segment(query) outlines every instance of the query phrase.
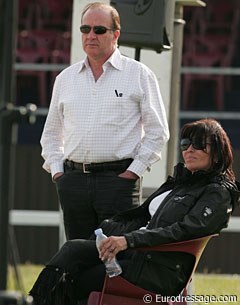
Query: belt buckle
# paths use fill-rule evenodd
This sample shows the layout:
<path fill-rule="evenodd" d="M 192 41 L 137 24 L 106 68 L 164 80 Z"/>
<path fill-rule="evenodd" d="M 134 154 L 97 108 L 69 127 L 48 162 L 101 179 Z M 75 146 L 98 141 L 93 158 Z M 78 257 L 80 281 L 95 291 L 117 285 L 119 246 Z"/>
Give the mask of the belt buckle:
<path fill-rule="evenodd" d="M 92 164 L 90 163 L 83 163 L 83 173 L 91 173 L 91 171 L 87 170 L 85 166 L 88 165 Z"/>

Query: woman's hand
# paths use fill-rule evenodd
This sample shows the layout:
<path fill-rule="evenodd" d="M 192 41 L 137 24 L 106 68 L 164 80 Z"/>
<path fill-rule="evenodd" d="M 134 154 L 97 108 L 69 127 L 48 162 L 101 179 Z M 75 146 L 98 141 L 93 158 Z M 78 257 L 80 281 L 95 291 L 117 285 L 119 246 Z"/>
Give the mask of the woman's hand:
<path fill-rule="evenodd" d="M 121 236 L 117 237 L 118 236 L 111 236 L 101 241 L 99 248 L 99 256 L 101 260 L 110 260 L 115 257 L 117 253 L 126 249 L 127 249 L 127 242 L 125 238 L 126 237 Z"/>

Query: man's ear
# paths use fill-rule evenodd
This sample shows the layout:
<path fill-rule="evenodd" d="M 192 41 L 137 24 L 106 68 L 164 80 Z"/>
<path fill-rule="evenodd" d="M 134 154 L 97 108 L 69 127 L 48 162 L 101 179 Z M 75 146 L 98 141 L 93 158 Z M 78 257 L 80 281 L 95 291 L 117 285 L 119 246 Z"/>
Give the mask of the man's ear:
<path fill-rule="evenodd" d="M 117 31 L 114 31 L 114 40 L 115 42 L 119 39 L 120 35 L 120 31 L 119 30 L 115 30 Z"/>

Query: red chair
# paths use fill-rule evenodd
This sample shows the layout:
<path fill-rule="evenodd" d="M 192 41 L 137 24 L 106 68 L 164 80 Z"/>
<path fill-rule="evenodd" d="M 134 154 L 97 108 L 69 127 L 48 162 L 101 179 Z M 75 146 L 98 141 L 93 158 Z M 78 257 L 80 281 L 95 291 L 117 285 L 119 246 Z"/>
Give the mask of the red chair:
<path fill-rule="evenodd" d="M 29 39 L 34 42 L 34 47 L 38 49 L 40 49 L 42 48 L 49 51 L 49 57 L 50 55 L 50 51 L 55 49 L 56 43 L 57 39 L 58 41 L 59 31 L 55 30 L 49 30 L 35 29 L 33 30 L 29 30 L 28 33 Z"/>
<path fill-rule="evenodd" d="M 62 65 L 62 69 L 60 70 L 53 70 L 51 73 L 51 88 L 53 85 L 56 77 L 65 67 L 63 66 L 67 65 L 66 66 L 70 64 L 70 50 L 57 50 L 57 49 L 53 51 L 50 60 L 50 62 L 53 64 L 60 65 L 58 64 Z"/>
<path fill-rule="evenodd" d="M 197 36 L 201 35 L 205 33 L 206 25 L 206 16 L 205 18 L 206 12 L 206 8 L 204 7 L 195 7 L 185 6 L 184 9 L 184 19 L 186 22 L 184 29 L 184 35 L 190 35 L 194 37 Z"/>
<path fill-rule="evenodd" d="M 36 1 L 34 9 L 35 9 L 36 21 L 35 20 L 36 26 L 36 28 L 41 29 L 52 29 L 70 30 L 71 28 L 72 4 L 73 0 L 61 0 L 63 1 L 55 0 L 39 0 L 37 1 Z"/>
<path fill-rule="evenodd" d="M 46 107 L 47 103 L 48 84 L 46 71 L 41 71 L 29 70 L 25 69 L 18 70 L 16 75 L 19 79 L 19 77 L 26 82 L 28 82 L 30 78 L 31 79 L 35 78 L 37 81 L 37 89 L 39 100 L 36 104 L 39 106 Z M 28 65 L 32 63 L 46 63 L 47 61 L 48 56 L 44 49 L 40 49 L 38 50 L 34 48 L 25 48 L 21 49 L 18 49 L 16 53 L 16 61 L 19 63 Z"/>
<path fill-rule="evenodd" d="M 65 64 L 69 65 L 70 63 L 70 58 L 71 38 L 71 32 L 66 31 L 58 35 L 58 39 L 56 41 L 55 49 L 52 51 L 50 59 L 50 63 L 55 64 Z M 51 72 L 51 86 L 52 86 L 57 75 L 59 74 L 60 70 L 55 70 Z"/>
<path fill-rule="evenodd" d="M 163 305 L 183 305 L 187 303 L 185 301 L 179 302 L 160 302 L 158 295 L 155 294 L 142 288 L 138 287 L 124 279 L 123 277 L 119 276 L 110 278 L 106 275 L 104 286 L 102 292 L 92 291 L 88 299 L 88 305 L 143 305 L 149 303 L 152 305 L 162 304 Z M 186 286 L 181 295 L 183 296 L 186 295 L 186 290 L 191 280 L 199 261 L 202 254 L 208 242 L 213 236 L 217 236 L 217 234 L 208 236 L 192 240 L 162 245 L 154 247 L 149 247 L 144 250 L 148 250 L 164 252 L 183 252 L 191 254 L 195 257 L 195 263 L 193 267 L 191 275 L 190 275 Z M 147 296 L 148 300 L 143 300 L 143 296 Z M 145 248 L 141 248 L 140 251 Z M 146 302 L 150 300 L 152 302 Z"/>
<path fill-rule="evenodd" d="M 220 67 L 231 67 L 236 53 L 237 40 L 239 31 L 240 13 L 240 8 L 239 1 L 213 0 L 206 0 L 206 8 L 199 8 L 195 9 L 190 16 L 188 28 L 190 28 L 184 38 L 183 63 L 183 67 L 199 67 L 203 68 Z M 232 76 L 227 76 L 220 73 L 211 74 L 206 68 L 206 73 L 193 73 L 187 73 L 183 75 L 182 109 L 185 110 L 199 108 L 196 101 L 201 92 L 204 97 L 208 87 L 213 88 L 213 98 L 215 109 L 220 111 L 224 110 L 224 101 L 225 93 L 231 89 L 231 82 Z"/>
<path fill-rule="evenodd" d="M 71 32 L 69 31 L 63 31 L 65 32 L 60 32 L 56 40 L 55 49 L 62 50 L 66 50 L 70 51 L 72 39 Z"/>
<path fill-rule="evenodd" d="M 185 47 L 185 52 L 183 55 L 183 66 L 188 67 L 199 67 L 203 68 L 214 67 L 229 67 L 232 63 L 236 48 L 235 37 L 223 34 L 221 35 L 215 35 L 210 34 L 200 37 L 196 37 L 189 41 L 185 40 L 185 46 L 190 44 L 192 48 Z M 223 75 L 219 74 L 208 74 L 207 71 L 203 74 L 194 74 L 188 73 L 183 75 L 183 87 L 182 106 L 183 110 L 191 109 L 196 103 L 195 85 L 205 84 L 213 84 L 214 91 L 214 102 L 217 110 L 224 110 L 224 98 L 225 90 L 230 90 L 230 79 Z"/>
<path fill-rule="evenodd" d="M 240 17 L 239 12 L 240 7 L 239 5 L 239 1 L 234 1 L 218 0 L 212 1 L 214 0 L 208 0 L 206 12 L 205 16 L 206 20 L 206 27 L 205 29 L 206 33 L 218 34 L 219 33 L 224 33 L 228 35 L 233 35 L 237 34 L 238 30 L 239 18 Z"/>
<path fill-rule="evenodd" d="M 208 74 L 207 72 L 204 74 L 195 74 L 187 73 L 189 74 L 184 74 L 183 79 L 183 86 L 182 105 L 182 109 L 185 110 L 193 109 L 196 104 L 196 86 L 204 83 L 205 86 L 213 84 L 214 91 L 213 89 L 214 95 L 213 100 L 216 109 L 220 111 L 224 109 L 224 94 L 225 90 L 224 85 L 224 75 L 216 74 Z M 200 54 L 196 54 L 192 53 L 189 57 L 189 62 L 194 61 L 194 64 L 187 64 L 184 66 L 191 67 L 212 67 L 221 66 L 222 56 L 221 54 L 214 54 L 216 53 L 208 54 L 204 53 Z M 188 58 L 185 56 L 185 60 Z"/>

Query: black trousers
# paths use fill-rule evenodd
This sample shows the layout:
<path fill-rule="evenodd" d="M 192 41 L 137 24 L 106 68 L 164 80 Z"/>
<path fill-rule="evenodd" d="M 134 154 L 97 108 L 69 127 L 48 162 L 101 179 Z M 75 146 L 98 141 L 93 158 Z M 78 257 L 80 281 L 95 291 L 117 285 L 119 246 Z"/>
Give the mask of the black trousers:
<path fill-rule="evenodd" d="M 56 255 L 52 258 L 40 274 L 38 278 L 30 292 L 34 299 L 34 305 L 70 305 L 85 304 L 89 294 L 92 291 L 101 291 L 103 286 L 105 275 L 105 266 L 99 258 L 99 255 L 96 247 L 95 240 L 71 240 L 66 242 Z M 132 256 L 131 251 L 126 251 L 119 253 L 118 258 L 119 262 L 123 269 L 123 272 L 128 269 L 128 265 Z"/>
<path fill-rule="evenodd" d="M 96 247 L 95 240 L 68 240 L 42 271 L 39 276 L 30 292 L 34 299 L 34 305 L 81 305 L 85 304 L 91 291 L 101 291 L 103 286 L 105 275 L 105 266 L 99 258 L 98 251 Z M 173 295 L 178 295 L 186 284 L 187 278 L 187 274 L 190 274 L 195 260 L 193 256 L 189 254 L 178 252 L 151 253 L 132 249 L 128 249 L 118 253 L 117 258 L 121 266 L 123 271 L 121 276 L 136 285 L 159 294 L 172 296 Z M 179 264 L 180 268 L 175 266 Z"/>
<path fill-rule="evenodd" d="M 105 219 L 110 218 L 117 213 L 137 206 L 140 204 L 141 192 L 141 179 L 136 180 L 130 179 L 125 179 L 118 176 L 121 172 L 125 171 L 125 168 L 120 171 L 113 171 L 98 173 L 84 174 L 77 170 L 66 169 L 65 173 L 56 182 L 57 191 L 63 214 L 65 231 L 67 239 L 88 239 L 100 223 Z"/>

